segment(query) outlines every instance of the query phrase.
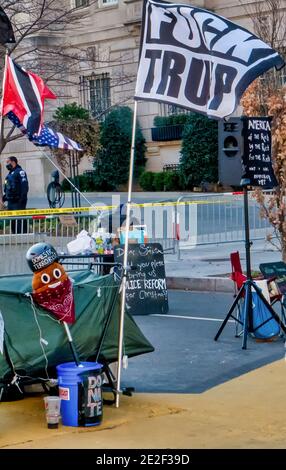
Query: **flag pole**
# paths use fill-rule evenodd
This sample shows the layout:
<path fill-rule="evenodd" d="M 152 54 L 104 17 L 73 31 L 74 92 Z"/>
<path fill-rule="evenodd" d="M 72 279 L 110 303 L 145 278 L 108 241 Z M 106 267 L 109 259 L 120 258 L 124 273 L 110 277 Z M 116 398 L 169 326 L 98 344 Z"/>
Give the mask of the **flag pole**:
<path fill-rule="evenodd" d="M 123 345 L 124 329 L 125 306 L 126 302 L 126 287 L 128 264 L 128 255 L 129 233 L 131 206 L 132 191 L 133 175 L 135 155 L 135 141 L 136 131 L 137 109 L 137 102 L 135 99 L 134 104 L 133 124 L 132 131 L 132 138 L 130 156 L 129 173 L 128 192 L 127 209 L 126 216 L 125 239 L 124 252 L 123 265 L 123 269 L 121 301 L 120 321 L 119 326 L 118 356 L 117 374 L 116 389 L 116 408 L 119 408 L 120 394 L 121 390 L 120 389 L 121 382 L 122 362 Z"/>
<path fill-rule="evenodd" d="M 2 112 L 3 110 L 4 87 L 5 83 L 5 75 L 7 63 L 7 58 L 9 54 L 9 50 L 6 46 L 5 53 L 4 66 L 2 82 L 2 93 L 0 111 L 0 153 L 1 155 L 5 147 L 4 142 L 4 117 Z M 3 191 L 1 189 L 1 206 L 2 210 L 4 208 L 4 204 L 2 200 L 3 195 Z M 2 178 L 2 171 L 0 171 L 0 174 Z"/>
<path fill-rule="evenodd" d="M 0 127 L 0 135 L 1 147 L 3 146 L 4 130 L 4 118 L 2 112 L 3 108 L 3 104 L 4 86 L 5 74 L 7 63 L 7 58 L 9 54 L 9 50 L 6 46 L 5 53 L 4 68 L 2 82 L 2 89 L 1 108 Z"/>

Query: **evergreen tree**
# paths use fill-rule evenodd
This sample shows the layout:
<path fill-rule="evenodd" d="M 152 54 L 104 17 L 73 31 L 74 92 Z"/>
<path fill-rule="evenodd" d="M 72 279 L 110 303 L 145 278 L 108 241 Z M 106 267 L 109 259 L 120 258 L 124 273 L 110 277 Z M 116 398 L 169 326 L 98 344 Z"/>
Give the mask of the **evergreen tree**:
<path fill-rule="evenodd" d="M 217 122 L 203 115 L 193 113 L 189 115 L 188 123 L 184 127 L 180 163 L 180 169 L 181 181 L 186 189 L 191 189 L 195 186 L 201 184 L 202 181 L 213 182 L 217 182 L 218 178 L 218 145 Z"/>
<path fill-rule="evenodd" d="M 128 107 L 118 107 L 110 112 L 101 126 L 100 139 L 100 149 L 94 162 L 94 166 L 97 171 L 96 180 L 97 187 L 103 190 L 114 190 L 120 185 L 124 184 L 128 181 L 131 144 L 133 115 L 132 110 Z M 136 177 L 145 163 L 145 140 L 141 130 L 137 124 L 135 147 L 135 166 L 134 171 Z"/>

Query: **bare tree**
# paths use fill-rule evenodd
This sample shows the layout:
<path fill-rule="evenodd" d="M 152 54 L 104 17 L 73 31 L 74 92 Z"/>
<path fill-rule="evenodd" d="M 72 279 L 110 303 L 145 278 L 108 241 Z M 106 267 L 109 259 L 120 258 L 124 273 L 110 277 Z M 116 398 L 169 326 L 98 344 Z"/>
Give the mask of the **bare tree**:
<path fill-rule="evenodd" d="M 268 237 L 268 241 L 281 250 L 283 260 L 286 261 L 286 224 L 285 220 L 286 212 L 286 101 L 285 70 L 279 71 L 272 69 L 250 85 L 246 91 L 241 101 L 245 114 L 249 116 L 262 116 L 267 115 L 272 116 L 272 153 L 274 168 L 279 185 L 271 195 L 267 195 L 258 188 L 255 192 L 255 196 L 260 205 L 260 213 L 263 218 L 268 219 L 274 230 Z M 245 8 L 252 20 L 255 33 L 285 58 L 286 46 L 286 13 L 284 0 L 266 0 L 261 2 L 257 2 Z"/>
<path fill-rule="evenodd" d="M 68 45 L 64 41 L 64 31 L 71 23 L 76 24 L 83 20 L 87 13 L 83 10 L 79 12 L 77 9 L 71 7 L 71 2 L 64 0 L 60 1 L 52 0 L 22 0 L 24 1 L 1 0 L 0 4 L 11 21 L 14 31 L 16 39 L 15 44 L 9 45 L 8 54 L 13 56 L 20 64 L 37 73 L 47 82 L 52 85 L 60 83 L 63 76 L 67 76 L 67 71 L 71 69 L 82 57 L 82 52 L 77 50 L 70 51 Z M 18 131 L 16 127 L 8 125 L 8 130 L 3 125 L 0 137 L 0 155 L 8 143 L 23 137 L 23 134 Z M 5 48 L 2 46 L 0 52 L 0 71 L 2 79 L 4 67 Z M 0 183 L 0 197 L 2 194 L 2 186 Z M 1 165 L 0 167 L 0 182 L 1 180 Z M 58 38 L 60 32 L 61 39 Z"/>
<path fill-rule="evenodd" d="M 70 98 L 69 91 L 69 86 L 79 86 L 79 69 L 82 62 L 89 63 L 91 69 L 101 62 L 106 63 L 106 58 L 101 58 L 97 55 L 93 57 L 86 48 L 71 46 L 69 39 L 72 34 L 84 21 L 90 15 L 90 10 L 85 8 L 74 8 L 70 0 L 0 0 L 0 5 L 4 10 L 12 23 L 17 43 L 8 46 L 9 52 L 18 63 L 26 68 L 40 75 L 50 87 L 55 89 L 59 97 Z M 0 135 L 0 156 L 8 143 L 22 137 L 21 133 L 14 126 L 2 127 L 2 135 Z M 128 76 L 121 72 L 114 80 L 114 85 L 130 83 L 135 77 Z M 1 46 L 0 53 L 0 79 L 3 73 L 5 49 Z M 98 0 L 89 0 L 89 6 L 96 4 Z M 109 60 L 109 65 L 117 65 L 116 60 L 111 63 Z M 118 61 L 118 65 L 122 65 L 122 56 Z M 0 199 L 1 201 L 2 188 L 0 183 Z M 1 165 L 0 167 L 0 182 L 1 180 Z M 97 115 L 92 117 L 96 119 Z"/>

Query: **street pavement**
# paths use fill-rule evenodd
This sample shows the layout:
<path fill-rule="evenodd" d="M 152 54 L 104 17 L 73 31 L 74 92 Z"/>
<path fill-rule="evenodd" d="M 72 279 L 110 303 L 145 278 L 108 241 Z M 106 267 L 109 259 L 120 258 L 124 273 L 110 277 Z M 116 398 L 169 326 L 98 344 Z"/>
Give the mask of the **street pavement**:
<path fill-rule="evenodd" d="M 76 429 L 62 426 L 57 430 L 47 430 L 45 421 L 42 395 L 26 398 L 19 402 L 1 403 L 2 417 L 2 431 L 0 435 L 0 448 L 12 449 L 21 448 L 165 448 L 284 447 L 285 418 L 281 410 L 285 386 L 284 361 L 276 362 L 284 358 L 284 338 L 278 336 L 273 342 L 258 342 L 249 335 L 246 350 L 241 350 L 242 338 L 235 338 L 235 326 L 232 320 L 228 322 L 217 343 L 214 338 L 233 301 L 233 294 L 224 292 L 195 292 L 187 290 L 169 290 L 169 313 L 164 315 L 134 316 L 134 320 L 154 347 L 156 351 L 128 359 L 128 368 L 122 371 L 122 387 L 135 387 L 135 392 L 132 397 L 121 396 L 121 408 L 105 407 L 103 423 L 99 428 Z M 245 250 L 243 242 L 193 246 L 191 250 L 182 243 L 179 260 L 178 253 L 165 255 L 166 275 L 180 278 L 227 277 L 231 270 L 229 256 L 232 251 L 240 251 L 243 269 L 245 269 Z M 258 270 L 260 262 L 281 260 L 281 254 L 263 240 L 255 240 L 251 249 L 252 268 Z M 16 261 L 14 248 L 4 247 L 4 255 Z M 149 201 L 154 200 L 151 194 Z"/>
<path fill-rule="evenodd" d="M 127 192 L 116 192 L 112 193 L 104 192 L 82 193 L 81 200 L 81 206 L 85 207 L 89 207 L 89 203 L 95 205 L 106 205 L 108 206 L 113 204 L 117 205 L 122 203 L 124 205 L 127 201 Z M 152 202 L 166 200 L 170 200 L 175 201 L 182 196 L 194 197 L 195 193 L 175 192 L 133 192 L 132 197 L 132 201 L 137 203 Z M 28 201 L 27 208 L 47 208 L 49 207 L 46 195 L 40 195 L 38 196 L 29 196 Z M 64 207 L 68 208 L 72 207 L 72 198 L 71 193 L 66 193 Z"/>
<path fill-rule="evenodd" d="M 274 342 L 258 342 L 249 336 L 246 350 L 242 350 L 242 338 L 235 338 L 235 323 L 230 319 L 217 342 L 213 340 L 233 301 L 233 296 L 227 293 L 203 292 L 199 293 L 184 291 L 169 291 L 169 313 L 161 316 L 151 315 L 133 317 L 138 324 L 142 331 L 155 348 L 155 352 L 130 359 L 128 369 L 123 370 L 123 386 L 128 387 L 135 387 L 136 392 L 169 393 L 200 393 L 260 367 L 282 358 L 284 354 L 284 340 L 279 337 Z"/>

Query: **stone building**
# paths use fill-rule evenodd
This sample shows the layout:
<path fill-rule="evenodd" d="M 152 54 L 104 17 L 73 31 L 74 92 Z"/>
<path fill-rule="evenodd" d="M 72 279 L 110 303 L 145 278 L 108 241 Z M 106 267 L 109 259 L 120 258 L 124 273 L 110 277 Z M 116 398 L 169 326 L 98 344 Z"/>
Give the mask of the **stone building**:
<path fill-rule="evenodd" d="M 48 115 L 59 105 L 75 101 L 88 108 L 93 116 L 101 120 L 111 107 L 116 104 L 132 106 L 135 87 L 139 50 L 142 7 L 142 0 L 64 0 L 73 2 L 77 10 L 74 14 L 80 16 L 83 12 L 87 13 L 84 19 L 77 25 L 70 24 L 63 32 L 59 30 L 46 32 L 35 36 L 34 40 L 37 44 L 58 46 L 62 42 L 70 45 L 71 51 L 79 47 L 82 52 L 82 59 L 73 66 L 71 83 L 64 90 L 58 87 L 59 98 L 56 103 L 49 104 Z M 184 111 L 173 106 L 151 102 L 139 102 L 138 109 L 138 117 L 147 142 L 147 158 L 146 169 L 159 172 L 165 165 L 178 163 L 181 142 L 175 129 L 173 135 L 167 132 L 161 140 L 152 141 L 152 130 L 154 116 L 161 116 Z M 49 174 L 52 168 L 47 159 L 24 138 L 9 144 L 6 150 L 6 154 L 15 154 L 20 157 L 23 166 L 29 175 L 31 183 L 31 193 L 37 194 L 43 193 L 49 180 Z M 243 3 L 249 5 L 249 1 L 240 2 L 236 0 L 184 0 L 185 3 L 211 10 L 217 14 L 225 17 L 251 30 L 254 28 Z M 86 160 L 82 163 L 81 170 L 89 167 L 91 163 Z"/>

